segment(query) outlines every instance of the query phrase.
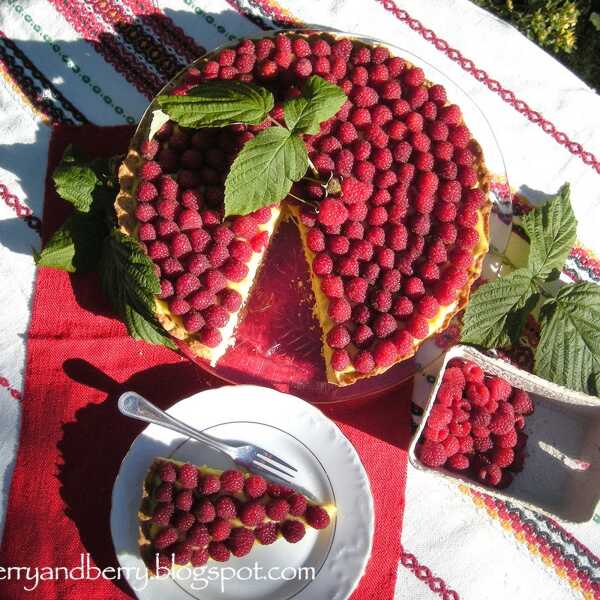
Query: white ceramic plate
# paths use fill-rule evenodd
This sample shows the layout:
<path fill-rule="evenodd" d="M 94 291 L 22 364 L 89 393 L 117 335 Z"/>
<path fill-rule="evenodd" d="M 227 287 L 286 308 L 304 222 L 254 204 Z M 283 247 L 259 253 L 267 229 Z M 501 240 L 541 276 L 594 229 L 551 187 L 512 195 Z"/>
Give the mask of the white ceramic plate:
<path fill-rule="evenodd" d="M 253 386 L 228 386 L 202 392 L 177 403 L 168 412 L 194 427 L 220 438 L 253 442 L 293 464 L 299 471 L 296 484 L 312 493 L 319 502 L 331 502 L 337 506 L 337 515 L 329 528 L 319 531 L 309 529 L 301 542 L 292 545 L 281 539 L 269 546 L 256 545 L 247 557 L 230 559 L 227 563 L 210 562 L 203 568 L 178 570 L 172 578 L 148 578 L 137 545 L 137 514 L 141 499 L 142 482 L 154 457 L 162 456 L 223 469 L 232 468 L 233 464 L 228 458 L 176 433 L 155 425 L 148 426 L 136 439 L 122 463 L 112 494 L 111 529 L 114 547 L 125 577 L 141 600 L 239 599 L 274 600 L 341 600 L 347 598 L 355 588 L 363 574 L 371 552 L 374 523 L 374 511 L 368 478 L 356 452 L 337 426 L 316 408 L 296 397 L 265 388 Z"/>

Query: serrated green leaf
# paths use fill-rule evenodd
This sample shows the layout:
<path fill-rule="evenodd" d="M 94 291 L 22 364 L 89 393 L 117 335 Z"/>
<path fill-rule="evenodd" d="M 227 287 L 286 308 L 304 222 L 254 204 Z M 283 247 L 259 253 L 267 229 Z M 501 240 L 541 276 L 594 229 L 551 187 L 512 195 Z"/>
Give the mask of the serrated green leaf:
<path fill-rule="evenodd" d="M 567 285 L 561 288 L 555 298 L 547 302 L 542 308 L 540 320 L 541 328 L 541 335 L 535 356 L 535 374 L 572 389 L 595 395 L 600 395 L 600 286 L 589 282 L 583 282 L 572 285 Z"/>
<path fill-rule="evenodd" d="M 519 338 L 528 314 L 538 302 L 539 295 L 533 281 L 532 274 L 526 269 L 520 269 L 505 277 L 502 277 L 481 286 L 472 296 L 464 315 L 461 342 L 478 345 L 488 348 L 503 348 L 516 343 Z"/>
<path fill-rule="evenodd" d="M 334 116 L 348 98 L 342 89 L 336 85 L 330 83 L 318 76 L 311 76 L 304 85 L 301 96 L 284 102 L 284 112 L 286 124 L 292 132 L 314 134 L 318 133 L 320 123 Z"/>
<path fill-rule="evenodd" d="M 154 316 L 155 304 L 154 296 L 160 292 L 160 282 L 154 271 L 153 263 L 143 251 L 139 243 L 134 238 L 124 235 L 115 229 L 104 241 L 100 266 L 100 275 L 102 288 L 114 309 L 126 323 L 130 335 L 137 339 L 141 339 L 154 344 L 162 344 L 174 349 L 174 346 Z"/>
<path fill-rule="evenodd" d="M 61 162 L 55 170 L 53 174 L 53 178 L 56 188 L 56 190 L 60 197 L 74 205 L 76 209 L 82 212 L 89 212 L 93 199 L 92 194 L 99 181 L 94 169 L 80 156 L 76 154 L 72 146 L 70 145 L 66 148 Z"/>
<path fill-rule="evenodd" d="M 101 220 L 88 213 L 75 212 L 54 234 L 41 252 L 35 255 L 36 265 L 56 268 L 71 272 L 83 272 L 95 269 L 99 260 L 103 238 L 106 234 L 106 227 Z"/>
<path fill-rule="evenodd" d="M 304 176 L 308 167 L 308 155 L 303 140 L 283 127 L 270 127 L 245 144 L 233 163 L 225 183 L 225 216 L 247 214 L 265 206 L 279 202 L 288 194 L 293 183 Z"/>
<path fill-rule="evenodd" d="M 158 102 L 161 108 L 172 119 L 182 126 L 198 128 L 203 127 L 222 127 L 236 123 L 259 124 L 265 119 L 274 105 L 273 95 L 266 89 L 252 84 L 236 81 L 215 81 L 201 84 L 195 87 L 185 96 L 172 96 L 164 95 L 158 97 Z"/>
<path fill-rule="evenodd" d="M 528 267 L 535 277 L 545 279 L 551 276 L 553 270 L 561 270 L 568 255 L 576 239 L 577 224 L 570 202 L 570 191 L 569 184 L 564 184 L 555 197 L 542 206 L 533 210 L 522 218 L 522 225 L 530 241 L 530 249 L 528 261 Z"/>
<path fill-rule="evenodd" d="M 123 318 L 124 318 L 129 334 L 135 339 L 142 340 L 157 345 L 163 345 L 176 351 L 177 347 L 173 342 L 165 333 L 165 331 L 155 318 L 149 319 L 145 316 L 137 311 L 131 305 L 125 305 Z"/>

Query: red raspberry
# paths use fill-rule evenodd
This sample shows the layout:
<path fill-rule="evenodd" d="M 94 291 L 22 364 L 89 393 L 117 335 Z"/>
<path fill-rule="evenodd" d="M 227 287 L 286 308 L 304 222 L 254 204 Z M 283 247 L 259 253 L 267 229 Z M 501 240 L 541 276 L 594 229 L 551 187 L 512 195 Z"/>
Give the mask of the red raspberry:
<path fill-rule="evenodd" d="M 163 482 L 167 482 L 171 483 L 175 482 L 177 476 L 177 472 L 175 466 L 171 463 L 165 462 L 160 464 L 158 468 L 158 475 Z"/>
<path fill-rule="evenodd" d="M 215 508 L 216 516 L 223 519 L 234 519 L 237 515 L 237 506 L 233 498 L 226 496 L 221 496 L 216 499 L 214 504 Z"/>
<path fill-rule="evenodd" d="M 227 539 L 231 532 L 231 524 L 226 519 L 216 518 L 215 520 L 208 524 L 207 528 L 209 533 L 211 537 L 214 542 L 221 542 Z"/>
<path fill-rule="evenodd" d="M 457 125 L 449 128 L 448 141 L 454 145 L 455 147 L 463 149 L 467 147 L 469 143 L 471 138 L 470 133 L 467 127 L 463 125 Z"/>
<path fill-rule="evenodd" d="M 384 313 L 389 311 L 391 307 L 392 298 L 390 292 L 386 290 L 381 289 L 373 292 L 371 296 L 371 305 L 376 311 Z"/>
<path fill-rule="evenodd" d="M 489 451 L 493 448 L 493 442 L 490 436 L 488 435 L 486 436 L 475 436 L 473 442 L 475 452 L 482 454 Z"/>
<path fill-rule="evenodd" d="M 215 518 L 216 514 L 214 505 L 210 500 L 205 498 L 198 501 L 194 507 L 193 513 L 199 523 L 207 523 L 212 522 Z"/>
<path fill-rule="evenodd" d="M 474 406 L 482 407 L 485 406 L 490 398 L 490 394 L 488 389 L 483 383 L 469 382 L 466 386 L 466 397 L 472 402 Z"/>
<path fill-rule="evenodd" d="M 432 153 L 436 159 L 441 160 L 449 160 L 453 158 L 454 148 L 449 142 L 445 141 L 434 141 L 432 148 Z"/>
<path fill-rule="evenodd" d="M 518 437 L 515 429 L 511 429 L 508 433 L 494 436 L 495 444 L 496 448 L 514 448 L 517 444 Z"/>
<path fill-rule="evenodd" d="M 311 48 L 307 40 L 303 38 L 296 38 L 291 41 L 293 53 L 297 56 L 304 57 L 311 55 Z"/>
<path fill-rule="evenodd" d="M 356 129 L 352 123 L 348 122 L 343 122 L 338 125 L 337 131 L 337 136 L 340 142 L 344 145 L 349 145 L 357 139 L 358 135 Z"/>
<path fill-rule="evenodd" d="M 352 52 L 351 59 L 351 63 L 355 65 L 364 64 L 368 64 L 371 59 L 371 53 L 369 49 L 365 46 L 355 46 Z"/>
<path fill-rule="evenodd" d="M 413 132 L 418 132 L 423 130 L 424 122 L 422 115 L 417 112 L 409 112 L 405 117 L 404 121 L 408 129 Z"/>
<path fill-rule="evenodd" d="M 373 355 L 375 363 L 378 367 L 387 367 L 394 363 L 398 357 L 398 352 L 395 344 L 389 340 L 378 342 L 373 351 Z M 388 317 L 393 320 L 392 316 L 386 315 L 382 315 L 378 318 Z M 394 330 L 396 326 L 394 322 Z"/>
<path fill-rule="evenodd" d="M 458 169 L 457 179 L 461 184 L 464 188 L 469 188 L 477 184 L 478 180 L 478 176 L 476 171 L 472 167 L 460 166 Z"/>
<path fill-rule="evenodd" d="M 260 224 L 266 224 L 271 218 L 271 206 L 267 206 L 263 207 L 252 213 L 253 218 Z"/>
<path fill-rule="evenodd" d="M 162 171 L 161 167 L 159 163 L 155 161 L 145 161 L 141 166 L 138 171 L 138 175 L 142 180 L 151 181 L 157 179 L 161 175 Z"/>
<path fill-rule="evenodd" d="M 220 479 L 221 487 L 224 492 L 235 493 L 242 491 L 244 484 L 245 480 L 243 475 L 240 471 L 234 470 L 226 470 L 221 474 Z"/>
<path fill-rule="evenodd" d="M 405 294 L 411 298 L 417 298 L 421 296 L 425 293 L 425 289 L 423 283 L 421 279 L 417 277 L 408 277 L 404 282 L 403 287 Z"/>
<path fill-rule="evenodd" d="M 358 276 L 359 272 L 359 265 L 357 260 L 353 257 L 349 256 L 345 256 L 339 260 L 337 267 L 337 273 L 342 276 L 349 277 L 354 277 Z"/>
<path fill-rule="evenodd" d="M 388 217 L 386 209 L 382 206 L 375 206 L 370 209 L 368 213 L 367 219 L 367 223 L 372 226 L 379 226 L 383 225 L 388 221 Z"/>
<path fill-rule="evenodd" d="M 254 500 L 245 503 L 241 508 L 239 512 L 239 518 L 244 525 L 251 526 L 255 526 L 261 523 L 264 519 L 266 514 L 264 505 L 258 501 Z"/>
<path fill-rule="evenodd" d="M 182 488 L 190 490 L 195 488 L 197 484 L 198 478 L 198 471 L 193 465 L 189 464 L 184 464 L 179 468 L 177 481 Z"/>
<path fill-rule="evenodd" d="M 359 86 L 365 86 L 368 82 L 368 72 L 365 66 L 358 65 L 353 68 L 350 73 L 350 79 L 354 85 Z"/>
<path fill-rule="evenodd" d="M 383 171 L 387 171 L 391 167 L 393 160 L 391 151 L 387 148 L 377 148 L 373 153 L 372 157 L 372 161 L 376 168 Z"/>
<path fill-rule="evenodd" d="M 459 367 L 449 367 L 444 371 L 443 381 L 454 384 L 462 389 L 465 384 L 465 378 L 462 371 Z"/>
<path fill-rule="evenodd" d="M 449 435 L 446 439 L 442 441 L 447 457 L 450 457 L 456 454 L 460 451 L 460 445 L 459 441 L 457 437 L 453 435 Z"/>
<path fill-rule="evenodd" d="M 324 277 L 321 281 L 321 288 L 324 294 L 329 298 L 343 298 L 344 289 L 342 279 L 338 276 L 331 275 Z"/>
<path fill-rule="evenodd" d="M 465 420 L 460 422 L 454 421 L 450 426 L 450 433 L 451 433 L 459 438 L 463 437 L 467 435 L 471 432 L 471 425 L 469 421 Z"/>
<path fill-rule="evenodd" d="M 328 309 L 328 314 L 333 321 L 337 323 L 342 323 L 350 319 L 351 313 L 351 306 L 345 298 L 334 298 L 330 303 Z"/>
<path fill-rule="evenodd" d="M 324 253 L 322 253 L 317 255 L 313 261 L 313 270 L 316 275 L 327 275 L 331 273 L 333 268 L 333 261 L 329 255 Z"/>
<path fill-rule="evenodd" d="M 231 281 L 240 282 L 247 277 L 249 270 L 247 265 L 238 260 L 234 258 L 229 258 L 222 267 L 222 271 L 225 276 Z"/>
<path fill-rule="evenodd" d="M 229 560 L 231 554 L 224 542 L 211 541 L 208 546 L 208 552 L 210 557 L 214 560 L 218 562 L 225 562 Z"/>
<path fill-rule="evenodd" d="M 305 533 L 305 529 L 304 525 L 300 521 L 292 520 L 286 520 L 281 526 L 281 532 L 284 538 L 290 543 L 297 543 L 304 537 Z"/>
<path fill-rule="evenodd" d="M 479 240 L 479 235 L 477 230 L 468 228 L 461 228 L 458 232 L 456 242 L 458 249 L 469 250 L 473 249 L 477 244 Z"/>
<path fill-rule="evenodd" d="M 330 521 L 330 517 L 326 510 L 319 506 L 314 506 L 312 505 L 307 508 L 305 516 L 308 525 L 313 528 L 318 530 L 325 529 L 329 525 Z"/>
<path fill-rule="evenodd" d="M 203 311 L 203 316 L 208 326 L 219 329 L 225 326 L 229 320 L 229 314 L 227 310 L 223 307 L 218 305 L 209 306 L 209 307 Z"/>
<path fill-rule="evenodd" d="M 204 547 L 209 543 L 210 537 L 206 526 L 201 524 L 194 524 L 189 530 L 187 534 L 186 539 L 192 546 L 199 547 Z"/>
<path fill-rule="evenodd" d="M 184 315 L 190 310 L 190 306 L 188 302 L 183 299 L 179 298 L 175 298 L 169 302 L 169 309 L 173 315 Z"/>
<path fill-rule="evenodd" d="M 363 221 L 366 217 L 367 212 L 368 208 L 364 201 L 359 203 L 355 203 L 348 206 L 348 211 L 349 219 L 356 221 Z"/>
<path fill-rule="evenodd" d="M 354 108 L 350 116 L 350 122 L 357 128 L 363 128 L 371 124 L 371 114 L 368 108 Z"/>
<path fill-rule="evenodd" d="M 437 175 L 431 172 L 424 172 L 419 174 L 417 182 L 417 186 L 420 192 L 431 195 L 435 194 L 437 190 L 439 181 Z"/>
<path fill-rule="evenodd" d="M 157 212 L 151 204 L 147 203 L 140 203 L 136 208 L 135 213 L 137 220 L 142 223 L 146 223 L 152 220 L 156 216 Z"/>
<path fill-rule="evenodd" d="M 514 427 L 514 419 L 510 415 L 506 414 L 496 413 L 492 418 L 489 428 L 491 432 L 497 435 L 501 435 L 509 433 Z"/>
<path fill-rule="evenodd" d="M 450 456 L 446 464 L 450 469 L 458 471 L 462 471 L 468 469 L 470 465 L 469 458 L 464 454 L 457 453 L 452 456 Z"/>
<path fill-rule="evenodd" d="M 428 425 L 426 425 L 423 431 L 423 436 L 425 440 L 432 442 L 440 443 L 447 439 L 449 435 L 449 427 L 444 427 L 440 429 L 434 428 Z"/>
<path fill-rule="evenodd" d="M 523 390 L 515 389 L 510 400 L 515 412 L 519 415 L 530 415 L 534 410 L 534 405 L 532 400 L 529 394 Z"/>
<path fill-rule="evenodd" d="M 449 407 L 456 401 L 460 401 L 462 394 L 462 390 L 459 386 L 444 379 L 444 383 L 440 387 L 437 394 L 436 401 L 443 406 Z"/>
<path fill-rule="evenodd" d="M 482 207 L 486 203 L 487 199 L 485 193 L 479 188 L 473 188 L 475 189 L 464 190 L 463 194 L 465 203 L 467 203 L 477 209 Z"/>
<path fill-rule="evenodd" d="M 442 106 L 446 104 L 447 100 L 446 89 L 442 85 L 436 84 L 429 88 L 429 98 L 439 106 Z"/>
<path fill-rule="evenodd" d="M 486 383 L 490 393 L 490 398 L 497 401 L 502 400 L 507 400 L 511 394 L 512 388 L 510 384 L 502 378 L 498 377 L 491 377 Z"/>
<path fill-rule="evenodd" d="M 189 239 L 186 234 L 182 233 L 177 233 L 171 238 L 169 243 L 170 251 L 171 256 L 178 258 L 192 251 L 192 247 Z"/>
<path fill-rule="evenodd" d="M 290 508 L 289 503 L 285 499 L 281 498 L 277 498 L 270 501 L 266 506 L 266 513 L 268 517 L 274 521 L 280 521 L 284 520 L 288 513 Z"/>
<path fill-rule="evenodd" d="M 444 123 L 439 121 L 433 121 L 427 125 L 427 131 L 431 139 L 436 142 L 442 142 L 447 140 L 449 132 L 448 126 Z M 448 160 L 449 158 L 445 159 Z"/>
<path fill-rule="evenodd" d="M 359 324 L 364 324 L 368 323 L 371 318 L 371 312 L 368 307 L 364 304 L 358 304 L 353 308 L 352 315 L 352 322 Z"/>
<path fill-rule="evenodd" d="M 372 186 L 356 179 L 352 177 L 348 177 L 343 180 L 341 184 L 342 192 L 342 198 L 346 204 L 365 203 L 371 195 L 373 190 Z M 330 199 L 327 199 L 321 203 L 321 210 L 319 214 L 320 216 L 322 210 L 323 204 Z M 345 219 L 349 215 L 345 212 Z M 335 203 L 340 201 L 329 200 Z"/>
<path fill-rule="evenodd" d="M 174 504 L 177 509 L 184 511 L 188 511 L 191 509 L 193 501 L 193 496 L 191 490 L 182 490 L 176 495 Z"/>
<path fill-rule="evenodd" d="M 403 357 L 408 355 L 412 351 L 413 345 L 413 339 L 409 332 L 405 330 L 397 331 L 392 335 L 392 340 L 396 347 L 398 352 L 398 357 Z"/>
<path fill-rule="evenodd" d="M 254 529 L 254 535 L 256 539 L 260 544 L 265 545 L 269 545 L 273 543 L 277 540 L 278 536 L 278 528 L 276 524 L 271 522 L 267 522 Z"/>
<path fill-rule="evenodd" d="M 372 353 L 368 351 L 362 350 L 357 353 L 353 359 L 353 364 L 355 369 L 360 373 L 369 373 L 374 369 L 375 363 Z"/>
<path fill-rule="evenodd" d="M 447 407 L 436 403 L 432 408 L 429 415 L 427 424 L 431 427 L 436 429 L 440 429 L 448 425 L 452 420 L 453 416 L 453 412 Z"/>
<path fill-rule="evenodd" d="M 378 338 L 385 338 L 392 334 L 397 328 L 397 324 L 395 318 L 389 314 L 385 313 L 376 317 L 373 323 L 373 330 L 375 334 Z"/>
<path fill-rule="evenodd" d="M 150 520 L 152 524 L 164 526 L 168 525 L 174 512 L 175 508 L 172 503 L 158 503 L 155 508 L 152 516 Z"/>
<path fill-rule="evenodd" d="M 417 304 L 417 309 L 420 314 L 427 318 L 432 318 L 436 316 L 439 310 L 439 304 L 435 297 L 430 295 L 426 295 L 419 300 Z"/>
<path fill-rule="evenodd" d="M 151 202 L 158 196 L 158 192 L 156 186 L 152 183 L 148 181 L 141 181 L 137 189 L 136 196 L 139 202 Z"/>
<path fill-rule="evenodd" d="M 407 132 L 407 127 L 403 122 L 394 120 L 389 123 L 386 128 L 386 131 L 390 139 L 395 140 L 402 140 L 405 136 Z M 397 151 L 398 156 L 397 161 L 406 162 L 410 153 L 410 144 L 405 141 L 400 150 Z"/>
<path fill-rule="evenodd" d="M 245 263 L 249 261 L 252 256 L 253 252 L 252 248 L 248 242 L 241 240 L 235 240 L 230 243 L 228 248 L 230 256 L 239 261 Z"/>
<path fill-rule="evenodd" d="M 354 331 L 352 335 L 352 339 L 355 345 L 359 347 L 365 347 L 369 345 L 373 338 L 373 333 L 370 327 L 364 324 L 359 324 Z"/>
<path fill-rule="evenodd" d="M 249 240 L 258 232 L 258 222 L 250 215 L 245 216 L 237 217 L 232 221 L 231 229 L 236 236 L 244 239 Z"/>
<path fill-rule="evenodd" d="M 422 316 L 420 314 L 414 313 L 408 322 L 407 329 L 412 336 L 418 339 L 423 339 L 427 337 L 429 333 L 429 326 L 427 320 Z"/>
<path fill-rule="evenodd" d="M 203 477 L 198 484 L 197 490 L 200 494 L 204 495 L 208 495 L 215 494 L 219 492 L 221 487 L 220 481 L 218 477 L 214 475 L 208 474 Z"/>
<path fill-rule="evenodd" d="M 142 223 L 138 229 L 138 236 L 139 240 L 145 242 L 152 241 L 156 239 L 156 231 L 153 225 L 149 223 Z"/>
<path fill-rule="evenodd" d="M 251 475 L 245 479 L 244 490 L 248 497 L 255 499 L 263 496 L 266 492 L 267 488 L 267 484 L 266 480 L 262 477 L 258 475 Z"/>
<path fill-rule="evenodd" d="M 427 466 L 434 468 L 436 468 L 444 465 L 447 459 L 445 448 L 441 443 L 427 441 L 417 448 L 417 454 L 421 462 Z"/>
<path fill-rule="evenodd" d="M 293 71 L 297 76 L 302 78 L 310 76 L 312 72 L 312 64 L 309 59 L 305 58 L 299 58 L 294 64 Z"/>
<path fill-rule="evenodd" d="M 331 198 L 327 198 L 320 203 L 318 217 L 319 222 L 327 226 L 342 224 L 348 217 L 348 211 L 342 202 Z"/>
<path fill-rule="evenodd" d="M 493 463 L 502 468 L 508 467 L 513 463 L 514 459 L 514 451 L 510 448 L 495 448 L 491 455 L 491 459 Z"/>
<path fill-rule="evenodd" d="M 352 240 L 361 240 L 364 236 L 364 227 L 362 223 L 353 221 L 348 221 L 344 223 L 342 230 L 343 235 Z"/>
<path fill-rule="evenodd" d="M 477 476 L 480 481 L 491 486 L 497 486 L 500 482 L 502 478 L 502 471 L 496 464 L 492 464 L 480 468 L 477 473 Z"/>
<path fill-rule="evenodd" d="M 389 269 L 394 267 L 394 261 L 395 257 L 394 252 L 391 248 L 382 247 L 378 247 L 375 252 L 377 262 L 381 268 L 387 268 Z"/>
<path fill-rule="evenodd" d="M 351 361 L 350 357 L 346 350 L 337 349 L 333 352 L 331 360 L 331 365 L 333 369 L 337 371 L 341 371 L 347 368 Z"/>
<path fill-rule="evenodd" d="M 380 148 L 385 148 L 388 143 L 388 137 L 384 130 L 378 125 L 372 124 L 364 130 L 365 139 L 371 143 L 373 147 Z"/>
<path fill-rule="evenodd" d="M 382 189 L 386 189 L 391 187 L 395 185 L 397 181 L 397 174 L 393 171 L 381 171 L 376 174 L 374 179 L 374 183 L 378 188 Z"/>
<path fill-rule="evenodd" d="M 354 159 L 357 161 L 363 161 L 369 158 L 371 151 L 371 147 L 370 143 L 365 140 L 356 140 L 352 146 L 352 151 L 354 155 Z"/>
<path fill-rule="evenodd" d="M 373 124 L 382 127 L 392 119 L 393 115 L 390 109 L 386 105 L 380 104 L 375 106 L 370 109 L 371 120 Z"/>
<path fill-rule="evenodd" d="M 408 142 L 404 141 L 395 145 L 392 149 L 393 157 L 396 162 L 402 163 L 406 163 L 409 159 L 411 155 L 412 151 L 412 146 Z M 413 165 L 409 166 L 414 169 Z"/>
<path fill-rule="evenodd" d="M 428 172 L 432 171 L 434 164 L 434 158 L 432 154 L 427 152 L 415 152 L 413 155 L 413 162 L 416 168 L 420 171 L 424 172 Z M 437 180 L 437 174 L 436 177 Z"/>
<path fill-rule="evenodd" d="M 399 271 L 395 269 L 387 269 L 382 274 L 380 282 L 381 288 L 387 291 L 392 292 L 396 292 L 400 289 L 401 285 L 401 279 L 402 277 Z"/>
<path fill-rule="evenodd" d="M 173 499 L 173 487 L 172 483 L 168 482 L 164 482 L 159 485 L 154 494 L 155 498 L 158 502 L 165 502 L 170 503 Z"/>
<path fill-rule="evenodd" d="M 487 427 L 491 422 L 491 414 L 485 410 L 485 407 L 481 407 L 472 411 L 470 419 L 473 427 Z M 479 384 L 473 384 L 476 385 L 481 385 Z"/>
<path fill-rule="evenodd" d="M 306 499 L 303 495 L 296 492 L 292 492 L 287 496 L 287 500 L 290 505 L 290 515 L 293 515 L 295 517 L 301 517 L 306 510 L 307 504 Z"/>
<path fill-rule="evenodd" d="M 462 368 L 465 378 L 467 382 L 483 383 L 485 375 L 482 369 L 477 365 L 470 361 L 468 361 L 463 364 Z"/>
<path fill-rule="evenodd" d="M 377 104 L 379 97 L 376 91 L 372 87 L 366 86 L 355 86 L 352 89 L 350 96 L 351 99 L 357 107 L 369 107 Z"/>
<path fill-rule="evenodd" d="M 449 125 L 459 125 L 462 119 L 462 114 L 460 108 L 456 105 L 447 105 L 440 108 L 439 113 L 439 119 L 445 123 Z"/>
<path fill-rule="evenodd" d="M 153 540 L 152 542 L 155 549 L 160 550 L 164 549 L 173 544 L 177 541 L 178 537 L 178 533 L 176 529 L 172 527 L 167 527 L 167 528 L 159 532 Z"/>
<path fill-rule="evenodd" d="M 478 222 L 478 215 L 476 211 L 465 205 L 463 205 L 459 210 L 457 216 L 456 221 L 458 225 L 464 228 L 468 228 L 475 227 Z"/>

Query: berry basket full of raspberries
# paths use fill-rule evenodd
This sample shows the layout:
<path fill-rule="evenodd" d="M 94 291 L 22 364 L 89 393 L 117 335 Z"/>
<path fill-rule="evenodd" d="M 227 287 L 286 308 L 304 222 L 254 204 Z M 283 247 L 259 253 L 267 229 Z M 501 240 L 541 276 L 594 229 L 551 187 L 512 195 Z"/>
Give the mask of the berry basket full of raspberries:
<path fill-rule="evenodd" d="M 595 399 L 580 393 L 576 393 L 525 372 L 506 362 L 483 354 L 469 347 L 456 346 L 446 356 L 409 450 L 410 461 L 413 466 L 462 483 L 486 493 L 522 503 L 530 508 L 570 522 L 584 522 L 592 518 L 597 503 L 600 499 L 600 462 L 597 449 L 600 438 L 600 408 Z"/>

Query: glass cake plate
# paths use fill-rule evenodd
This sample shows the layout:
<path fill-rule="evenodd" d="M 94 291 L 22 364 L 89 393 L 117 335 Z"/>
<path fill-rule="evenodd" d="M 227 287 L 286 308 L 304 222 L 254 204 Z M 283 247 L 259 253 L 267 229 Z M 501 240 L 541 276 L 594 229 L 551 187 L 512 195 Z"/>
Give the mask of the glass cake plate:
<path fill-rule="evenodd" d="M 459 324 L 456 317 L 447 329 L 424 342 L 415 356 L 394 366 L 383 374 L 359 381 L 350 386 L 340 387 L 327 382 L 321 348 L 321 330 L 313 311 L 314 302 L 307 265 L 296 226 L 291 222 L 283 222 L 274 236 L 236 331 L 235 340 L 215 367 L 194 355 L 182 343 L 180 351 L 201 368 L 228 383 L 262 385 L 299 396 L 309 402 L 323 404 L 372 399 L 388 393 L 435 361 L 450 347 L 459 341 Z M 493 208 L 490 221 L 490 251 L 484 261 L 482 276 L 488 280 L 496 277 L 499 269 L 499 258 L 507 248 L 512 226 L 512 207 L 504 158 L 491 124 L 481 109 L 468 94 L 437 67 L 405 49 L 373 38 L 335 31 L 317 30 L 322 33 L 352 38 L 367 43 L 387 46 L 392 54 L 404 58 L 423 69 L 428 80 L 446 86 L 449 101 L 461 107 L 465 122 L 482 148 L 487 168 L 498 182 L 490 192 Z M 278 32 L 270 32 L 253 38 L 272 36 Z M 219 52 L 224 46 L 211 52 Z"/>

